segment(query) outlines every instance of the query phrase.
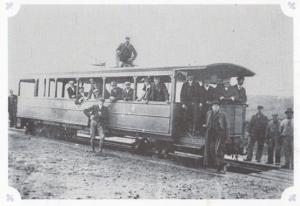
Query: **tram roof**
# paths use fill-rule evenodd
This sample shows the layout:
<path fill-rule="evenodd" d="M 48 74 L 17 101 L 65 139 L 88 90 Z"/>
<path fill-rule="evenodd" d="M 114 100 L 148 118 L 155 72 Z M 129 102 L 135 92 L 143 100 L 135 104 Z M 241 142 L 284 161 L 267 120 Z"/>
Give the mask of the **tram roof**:
<path fill-rule="evenodd" d="M 163 73 L 158 73 L 162 75 L 173 72 L 174 70 L 179 71 L 183 71 L 189 73 L 198 77 L 197 79 L 204 79 L 212 77 L 210 76 L 215 76 L 220 79 L 225 79 L 225 78 L 241 76 L 248 77 L 253 76 L 256 74 L 245 67 L 234 64 L 228 63 L 215 63 L 217 64 L 212 64 L 201 66 L 175 66 L 153 67 L 101 67 L 97 65 L 93 65 L 95 70 L 82 71 L 64 72 L 42 73 L 37 73 L 30 75 L 26 75 L 26 77 L 33 76 L 33 75 L 40 76 L 64 78 L 78 76 L 86 75 L 91 76 L 95 74 L 101 73 L 109 75 L 113 73 L 115 77 L 119 72 L 119 74 L 123 73 L 127 75 L 130 73 L 139 73 L 139 75 L 147 74 L 152 75 L 157 75 L 156 71 L 157 72 L 165 72 Z M 100 68 L 96 70 L 95 68 Z"/>

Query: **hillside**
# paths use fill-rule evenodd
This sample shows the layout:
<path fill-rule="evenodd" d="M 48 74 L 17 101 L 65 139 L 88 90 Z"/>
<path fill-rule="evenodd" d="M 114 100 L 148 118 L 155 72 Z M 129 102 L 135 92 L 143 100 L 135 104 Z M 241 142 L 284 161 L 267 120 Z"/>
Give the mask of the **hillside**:
<path fill-rule="evenodd" d="M 277 113 L 281 119 L 282 118 L 283 118 L 285 113 L 284 113 L 287 107 L 293 107 L 293 97 L 282 97 L 263 95 L 248 95 L 248 105 L 246 116 L 246 120 L 249 120 L 253 114 L 255 114 L 257 110 L 257 105 L 261 105 L 264 106 L 264 114 L 268 116 L 269 120 L 270 119 L 273 113 Z"/>

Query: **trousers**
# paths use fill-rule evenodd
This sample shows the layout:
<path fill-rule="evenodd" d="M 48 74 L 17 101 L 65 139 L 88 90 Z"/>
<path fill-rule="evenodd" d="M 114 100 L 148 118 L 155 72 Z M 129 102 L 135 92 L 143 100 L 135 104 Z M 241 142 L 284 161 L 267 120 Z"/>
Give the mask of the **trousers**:
<path fill-rule="evenodd" d="M 285 166 L 286 166 L 291 169 L 293 169 L 294 165 L 293 164 L 294 158 L 293 151 L 294 153 L 293 148 L 293 136 L 284 136 L 282 137 L 283 141 L 283 144 L 285 160 Z"/>
<path fill-rule="evenodd" d="M 90 135 L 91 139 L 95 139 L 97 131 L 98 133 L 98 134 L 100 138 L 100 140 L 102 140 L 103 141 L 105 137 L 104 129 L 101 123 L 94 120 L 91 120 L 90 125 Z"/>
<path fill-rule="evenodd" d="M 251 135 L 250 140 L 247 153 L 247 159 L 251 161 L 253 156 L 253 151 L 255 143 L 257 142 L 257 143 L 256 160 L 259 161 L 261 160 L 264 144 L 265 139 L 263 138 L 265 137 L 257 136 L 252 136 Z"/>

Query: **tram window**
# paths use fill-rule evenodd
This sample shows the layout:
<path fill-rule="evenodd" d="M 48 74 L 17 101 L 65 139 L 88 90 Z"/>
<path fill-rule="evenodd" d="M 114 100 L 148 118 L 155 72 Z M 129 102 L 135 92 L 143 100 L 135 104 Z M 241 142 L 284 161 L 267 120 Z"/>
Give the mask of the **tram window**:
<path fill-rule="evenodd" d="M 55 79 L 49 79 L 48 86 L 48 97 L 55 97 Z"/>
<path fill-rule="evenodd" d="M 73 90 L 76 95 L 76 91 L 77 83 L 75 78 L 64 78 L 62 79 L 57 79 L 57 98 L 61 98 L 70 99 L 70 98 L 68 94 L 68 89 L 70 86 L 71 81 L 72 81 L 74 86 Z M 72 97 L 75 98 L 75 97 L 76 96 Z"/>
<path fill-rule="evenodd" d="M 150 99 L 150 101 L 162 101 L 162 102 L 166 101 L 170 101 L 171 90 L 172 86 L 171 81 L 171 77 L 169 76 L 150 76 L 146 77 L 138 77 L 137 82 L 137 96 L 139 100 L 142 100 L 144 95 L 145 95 L 145 91 L 144 86 L 145 86 L 144 81 L 145 78 L 147 78 L 150 80 L 150 84 L 154 85 L 153 86 L 158 83 L 159 80 L 161 84 L 164 84 L 167 90 L 167 94 L 163 94 L 163 92 L 160 96 L 156 96 L 152 97 L 155 99 Z M 166 99 L 166 96 L 168 96 L 168 99 Z"/>
<path fill-rule="evenodd" d="M 126 87 L 125 84 L 126 83 L 128 82 L 130 84 L 130 88 L 134 89 L 134 81 L 133 77 L 109 77 L 107 78 L 106 79 L 105 86 L 106 90 L 108 93 L 105 98 L 108 99 L 111 95 L 112 92 L 111 92 L 113 88 L 112 83 L 113 81 L 116 82 L 116 86 L 120 88 L 121 93 L 118 98 L 120 98 L 117 100 L 125 100 L 122 97 L 122 92 L 125 88 Z M 132 101 L 132 97 L 131 95 L 130 99 L 126 100 L 127 101 Z"/>
<path fill-rule="evenodd" d="M 38 96 L 41 97 L 45 96 L 46 84 L 46 79 L 39 79 L 38 84 Z"/>
<path fill-rule="evenodd" d="M 21 79 L 19 88 L 20 94 L 20 96 L 27 97 L 34 97 L 35 95 L 35 88 L 36 88 L 35 84 L 35 80 L 33 79 L 29 79 L 25 80 L 22 80 Z"/>
<path fill-rule="evenodd" d="M 102 96 L 103 81 L 102 78 L 96 77 L 94 78 L 80 78 L 79 81 L 79 87 L 82 87 L 84 92 L 84 95 L 89 99 L 95 99 L 96 97 L 96 95 Z"/>

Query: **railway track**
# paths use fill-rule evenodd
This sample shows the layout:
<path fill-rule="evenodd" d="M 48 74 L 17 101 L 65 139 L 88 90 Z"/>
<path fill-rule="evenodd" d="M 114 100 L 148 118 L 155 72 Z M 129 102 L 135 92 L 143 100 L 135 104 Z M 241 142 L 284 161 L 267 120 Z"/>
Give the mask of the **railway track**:
<path fill-rule="evenodd" d="M 253 177 L 293 185 L 293 170 L 282 169 L 278 166 L 259 163 L 241 161 L 233 159 L 226 158 L 225 160 L 228 164 L 227 171 L 237 173 L 244 174 Z M 144 156 L 136 155 L 138 159 L 139 158 L 143 158 L 145 161 L 153 163 L 158 164 L 175 167 L 183 169 L 187 169 L 192 171 L 204 173 L 219 176 L 223 176 L 220 174 L 216 174 L 214 170 L 212 169 L 199 170 L 200 165 L 203 158 L 201 155 L 190 154 L 184 152 L 176 151 L 173 153 L 169 154 L 168 158 L 174 161 L 156 161 L 152 159 L 145 159 Z M 115 149 L 119 149 L 128 151 L 132 151 L 134 144 L 134 138 L 133 138 L 108 137 L 105 142 L 105 146 L 111 148 Z M 80 134 L 70 139 L 68 139 L 65 141 L 82 144 L 89 145 L 89 136 L 86 134 Z M 14 128 L 10 131 L 24 132 L 24 129 L 14 129 Z"/>

